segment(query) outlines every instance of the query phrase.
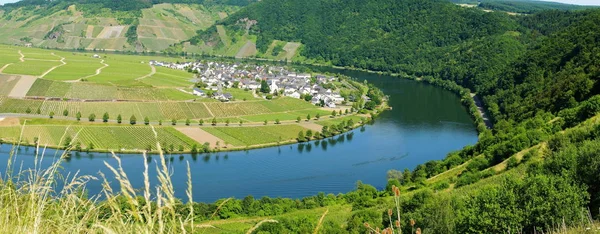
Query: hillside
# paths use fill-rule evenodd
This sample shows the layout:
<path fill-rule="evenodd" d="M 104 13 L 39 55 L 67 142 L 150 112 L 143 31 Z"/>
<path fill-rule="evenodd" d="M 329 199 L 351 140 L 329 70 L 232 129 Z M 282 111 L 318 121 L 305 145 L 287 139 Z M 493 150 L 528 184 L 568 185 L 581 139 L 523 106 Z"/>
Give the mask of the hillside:
<path fill-rule="evenodd" d="M 555 2 L 546 1 L 528 0 L 481 0 L 477 1 L 473 0 L 450 0 L 451 2 L 459 4 L 466 7 L 476 7 L 487 10 L 499 11 L 508 12 L 512 14 L 516 13 L 523 14 L 530 14 L 546 10 L 581 10 L 590 8 L 594 8 L 591 6 L 584 6 L 578 5 L 566 4 Z"/>
<path fill-rule="evenodd" d="M 69 49 L 133 51 L 161 51 L 173 44 L 186 40 L 195 35 L 196 31 L 208 28 L 216 21 L 238 10 L 240 6 L 233 5 L 164 3 L 160 4 L 135 4 L 135 1 L 122 1 L 116 6 L 93 3 L 81 4 L 75 1 L 56 1 L 51 4 L 35 4 L 35 2 L 22 1 L 15 4 L 8 4 L 0 8 L 0 28 L 3 32 L 0 36 L 0 43 L 24 45 L 30 43 L 34 47 Z M 129 5 L 135 5 L 135 8 L 128 8 Z"/>

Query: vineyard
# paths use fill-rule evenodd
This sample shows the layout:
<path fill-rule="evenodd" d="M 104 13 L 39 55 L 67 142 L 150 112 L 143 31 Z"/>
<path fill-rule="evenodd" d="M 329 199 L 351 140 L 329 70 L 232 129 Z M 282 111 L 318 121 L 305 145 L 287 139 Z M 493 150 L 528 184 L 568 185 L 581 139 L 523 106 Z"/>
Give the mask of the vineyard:
<path fill-rule="evenodd" d="M 119 87 L 111 85 L 104 85 L 84 82 L 68 83 L 43 79 L 37 79 L 27 94 L 27 96 L 36 97 L 48 97 L 93 100 L 138 100 L 142 101 L 149 100 L 154 101 L 175 100 L 189 100 L 197 97 L 180 91 L 173 88 L 130 87 Z"/>
<path fill-rule="evenodd" d="M 143 126 L 63 126 L 41 125 L 39 126 L 24 126 L 22 136 L 22 143 L 33 144 L 37 138 L 42 146 L 51 146 L 56 147 L 64 146 L 67 138 L 71 139 L 74 145 L 80 144 L 84 150 L 91 146 L 95 149 L 99 150 L 116 151 L 122 150 L 127 151 L 133 151 L 146 150 L 149 146 L 156 151 L 156 139 L 151 127 Z M 155 127 L 159 141 L 165 148 L 173 145 L 177 150 L 181 146 L 188 152 L 196 142 L 171 127 Z M 21 126 L 13 126 L 11 127 L 0 127 L 0 138 L 9 141 L 17 142 L 21 132 Z"/>
<path fill-rule="evenodd" d="M 0 75 L 0 96 L 6 96 L 10 93 L 13 88 L 17 83 L 19 80 L 19 78 L 14 76 Z"/>
<path fill-rule="evenodd" d="M 14 63 L 3 70 L 3 72 L 9 74 L 32 75 L 39 76 L 53 67 L 62 64 L 58 60 L 54 61 L 38 60 L 26 60 L 23 62 Z M 53 58 L 56 59 L 58 58 Z"/>
<path fill-rule="evenodd" d="M 267 144 L 277 142 L 283 142 L 296 139 L 297 136 L 300 131 L 306 131 L 307 129 L 295 124 L 289 125 L 276 125 L 253 127 L 204 127 L 202 129 L 232 145 L 237 146 L 245 146 Z"/>

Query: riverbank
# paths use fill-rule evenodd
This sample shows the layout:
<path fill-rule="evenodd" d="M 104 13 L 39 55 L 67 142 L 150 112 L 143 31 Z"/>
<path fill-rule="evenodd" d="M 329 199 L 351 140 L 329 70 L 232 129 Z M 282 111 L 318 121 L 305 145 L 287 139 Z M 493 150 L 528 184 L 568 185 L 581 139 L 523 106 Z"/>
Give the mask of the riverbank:
<path fill-rule="evenodd" d="M 162 152 L 180 154 L 194 154 L 239 151 L 243 151 L 298 143 L 329 138 L 351 131 L 370 122 L 372 117 L 377 115 L 386 109 L 387 104 L 383 104 L 378 110 L 369 115 L 354 113 L 326 116 L 309 120 L 272 122 L 268 124 L 256 122 L 252 123 L 217 123 L 191 126 L 182 124 L 177 126 L 166 125 L 162 126 L 152 122 L 147 125 L 119 124 L 113 121 L 101 122 L 78 122 L 63 116 L 52 119 L 41 119 L 35 115 L 25 115 L 21 116 L 14 114 L 4 116 L 0 122 L 1 136 L 4 142 L 16 145 L 38 147 L 57 149 L 63 150 L 68 149 L 75 152 L 88 152 L 130 154 L 139 154 L 143 153 L 154 154 L 160 153 L 155 143 L 161 143 Z M 198 131 L 204 133 L 204 137 L 194 137 L 180 129 Z M 216 140 L 209 142 L 206 138 L 206 133 Z M 306 138 L 298 139 L 299 130 Z M 322 131 L 327 128 L 332 129 L 327 132 Z M 109 147 L 116 144 L 120 147 Z M 224 132 L 225 134 L 213 134 Z M 279 135 L 278 138 L 271 135 Z M 267 136 L 272 137 L 262 139 Z M 240 134 L 235 135 L 231 132 Z"/>

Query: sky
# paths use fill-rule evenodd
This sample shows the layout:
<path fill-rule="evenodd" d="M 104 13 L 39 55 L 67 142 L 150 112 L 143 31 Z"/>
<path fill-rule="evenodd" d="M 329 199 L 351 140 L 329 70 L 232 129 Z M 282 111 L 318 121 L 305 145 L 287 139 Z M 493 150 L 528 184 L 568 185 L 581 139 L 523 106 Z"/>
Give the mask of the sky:
<path fill-rule="evenodd" d="M 600 6 L 600 0 L 546 0 L 544 1 L 549 1 L 565 3 L 571 4 L 584 5 L 593 5 Z M 19 1 L 17 0 L 0 0 L 0 5 L 2 4 L 14 2 Z"/>

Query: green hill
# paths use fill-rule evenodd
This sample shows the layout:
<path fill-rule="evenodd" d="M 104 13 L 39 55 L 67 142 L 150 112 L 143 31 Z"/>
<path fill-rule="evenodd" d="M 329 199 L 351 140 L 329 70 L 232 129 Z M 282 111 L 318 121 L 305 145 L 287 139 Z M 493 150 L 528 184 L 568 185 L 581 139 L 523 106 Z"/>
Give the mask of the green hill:
<path fill-rule="evenodd" d="M 186 40 L 195 35 L 197 30 L 206 29 L 223 16 L 230 14 L 238 10 L 242 1 L 214 1 L 204 4 L 200 1 L 157 1 L 153 3 L 166 2 L 158 4 L 152 4 L 148 1 L 117 1 L 92 1 L 66 1 L 23 1 L 13 4 L 8 4 L 0 8 L 0 28 L 3 32 L 0 36 L 0 43 L 24 45 L 30 43 L 36 47 L 68 49 L 106 50 L 127 51 L 161 51 L 173 44 Z M 212 2 L 231 3 L 233 5 L 217 4 Z"/>

